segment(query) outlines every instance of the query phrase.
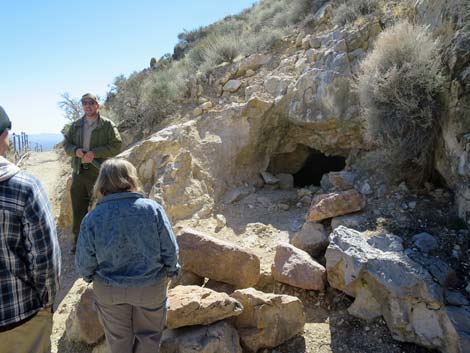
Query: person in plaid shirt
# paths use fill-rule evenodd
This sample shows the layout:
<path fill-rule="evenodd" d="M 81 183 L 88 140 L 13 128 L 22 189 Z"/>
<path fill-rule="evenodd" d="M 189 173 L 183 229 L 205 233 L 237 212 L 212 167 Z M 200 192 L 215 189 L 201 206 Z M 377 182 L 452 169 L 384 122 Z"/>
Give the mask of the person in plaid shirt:
<path fill-rule="evenodd" d="M 52 307 L 57 290 L 60 271 L 60 252 L 55 225 L 47 198 L 39 181 L 32 176 L 19 170 L 19 168 L 4 158 L 9 148 L 8 132 L 12 123 L 0 105 L 0 353 L 14 352 L 18 353 L 51 352 L 50 336 L 52 331 Z"/>

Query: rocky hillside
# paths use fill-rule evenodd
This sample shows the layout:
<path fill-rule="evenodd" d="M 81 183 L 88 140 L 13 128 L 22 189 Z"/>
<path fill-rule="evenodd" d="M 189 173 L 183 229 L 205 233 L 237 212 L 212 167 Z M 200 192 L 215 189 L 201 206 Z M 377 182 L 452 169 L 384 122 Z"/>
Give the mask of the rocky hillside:
<path fill-rule="evenodd" d="M 170 73 L 177 84 L 182 68 L 218 24 L 188 35 L 172 56 L 153 62 L 150 69 L 118 82 L 116 91 L 108 97 L 106 110 L 119 121 L 129 147 L 119 157 L 129 159 L 137 168 L 146 193 L 164 206 L 178 234 L 184 273 L 178 284 L 202 285 L 216 292 L 228 292 L 231 299 L 219 299 L 230 313 L 211 316 L 200 298 L 195 301 L 204 313 L 191 322 L 166 325 L 170 328 L 193 326 L 193 330 L 168 330 L 167 352 L 187 352 L 192 343 L 198 342 L 198 352 L 237 352 L 241 350 L 252 351 L 313 352 L 426 351 L 416 346 L 399 345 L 391 339 L 445 352 L 469 352 L 470 334 L 470 193 L 469 6 L 464 1 L 395 1 L 391 2 L 351 0 L 347 2 L 308 2 L 310 11 L 303 15 L 281 6 L 289 14 L 297 14 L 279 38 L 255 53 L 243 52 L 225 56 L 229 61 L 209 61 L 207 51 L 201 50 L 197 73 L 175 89 L 185 93 L 160 96 L 165 107 L 148 90 Z M 186 295 L 203 289 L 178 287 L 172 292 L 175 304 L 187 316 Z M 260 11 L 285 2 L 264 0 L 234 20 L 253 19 Z M 209 334 L 221 343 L 210 350 L 199 338 Z M 338 332 L 353 337 L 351 341 L 339 338 Z M 75 327 L 71 338 L 82 337 Z M 225 24 L 233 24 L 234 18 L 227 18 Z"/>

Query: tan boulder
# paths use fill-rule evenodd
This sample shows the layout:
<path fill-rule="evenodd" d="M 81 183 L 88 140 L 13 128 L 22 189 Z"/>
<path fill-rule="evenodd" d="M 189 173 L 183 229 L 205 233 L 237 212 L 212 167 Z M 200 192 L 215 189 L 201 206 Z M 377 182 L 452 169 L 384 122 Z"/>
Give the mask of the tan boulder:
<path fill-rule="evenodd" d="M 272 272 L 274 279 L 282 283 L 288 284 L 292 286 L 309 290 L 324 290 L 326 281 L 326 271 L 324 267 L 311 258 L 309 254 L 287 243 L 280 243 L 276 248 L 276 252 L 273 265 L 272 266 Z"/>
<path fill-rule="evenodd" d="M 252 288 L 248 288 L 233 292 L 232 297 L 238 300 L 244 307 L 242 314 L 232 319 L 233 322 L 239 333 L 242 346 L 249 352 L 255 352 L 262 348 L 270 348 L 275 347 L 298 334 L 302 333 L 305 323 L 305 316 L 302 302 L 296 297 L 285 295 L 270 294 L 258 291 Z"/>
<path fill-rule="evenodd" d="M 359 211 L 365 207 L 366 203 L 363 197 L 355 190 L 348 190 L 348 191 L 317 195 L 313 200 L 307 216 L 307 222 L 315 222 L 334 217 Z"/>
<path fill-rule="evenodd" d="M 166 327 L 172 329 L 186 326 L 199 325 L 207 325 L 217 321 L 222 320 L 228 317 L 239 315 L 243 309 L 240 303 L 236 300 L 223 293 L 216 292 L 210 289 L 197 286 L 178 286 L 168 291 L 168 298 L 170 305 L 167 315 Z"/>
<path fill-rule="evenodd" d="M 93 289 L 92 285 L 87 284 L 83 280 L 78 279 L 71 290 L 78 294 L 78 296 L 70 313 L 66 321 L 66 335 L 69 341 L 74 341 L 83 342 L 87 344 L 95 344 L 101 340 L 104 336 L 104 332 L 98 318 L 98 315 L 94 308 Z"/>
<path fill-rule="evenodd" d="M 177 238 L 180 250 L 180 261 L 182 268 L 208 278 L 231 284 L 239 288 L 244 288 L 252 286 L 258 282 L 260 274 L 260 260 L 251 250 L 245 249 L 235 244 L 220 240 L 197 231 L 188 228 L 180 235 Z"/>
<path fill-rule="evenodd" d="M 300 249 L 308 253 L 313 257 L 320 256 L 326 249 L 329 243 L 328 239 L 328 235 L 326 231 L 324 226 L 320 223 L 313 223 L 305 222 L 300 231 L 294 234 L 291 240 L 291 244 Z"/>
<path fill-rule="evenodd" d="M 353 188 L 354 186 L 355 174 L 351 172 L 343 171 L 339 171 L 341 172 L 332 172 L 328 173 L 328 177 L 330 182 L 335 189 L 338 190 L 348 190 Z"/>

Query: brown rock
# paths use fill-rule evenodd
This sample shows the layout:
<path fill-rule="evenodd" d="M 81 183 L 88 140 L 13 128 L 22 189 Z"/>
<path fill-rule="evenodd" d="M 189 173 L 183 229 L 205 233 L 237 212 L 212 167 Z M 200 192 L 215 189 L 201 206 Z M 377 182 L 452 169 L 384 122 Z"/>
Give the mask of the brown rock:
<path fill-rule="evenodd" d="M 342 171 L 338 172 L 332 172 L 328 173 L 329 180 L 335 189 L 340 190 L 348 190 L 353 188 L 354 186 L 355 175 L 353 173 L 345 171 Z"/>
<path fill-rule="evenodd" d="M 280 243 L 276 248 L 276 253 L 273 266 L 272 264 L 272 272 L 274 279 L 282 283 L 288 284 L 292 286 L 309 290 L 324 290 L 326 281 L 326 271 L 324 267 L 311 258 L 309 254 L 287 243 Z"/>
<path fill-rule="evenodd" d="M 300 231 L 294 234 L 291 241 L 291 244 L 300 249 L 308 253 L 313 257 L 320 256 L 326 249 L 329 243 L 328 239 L 328 235 L 324 227 L 321 223 L 312 223 L 306 222 Z"/>
<path fill-rule="evenodd" d="M 316 222 L 321 220 L 338 216 L 358 211 L 365 207 L 366 203 L 363 197 L 355 190 L 348 190 L 348 191 L 323 194 L 314 197 L 309 211 L 307 217 L 307 222 Z"/>
<path fill-rule="evenodd" d="M 220 240 L 197 231 L 190 229 L 186 229 L 183 233 L 177 237 L 180 250 L 180 262 L 183 269 L 188 270 L 202 276 L 222 282 L 228 283 L 240 288 L 249 287 L 255 285 L 258 281 L 260 273 L 260 259 L 250 250 L 245 249 L 235 244 Z"/>
<path fill-rule="evenodd" d="M 76 341 L 83 342 L 87 344 L 95 344 L 101 340 L 104 336 L 104 331 L 99 321 L 97 313 L 94 309 L 93 289 L 91 285 L 86 284 L 83 280 L 78 280 L 74 286 L 80 286 L 81 290 L 78 292 L 80 297 L 78 301 L 68 317 L 66 323 L 66 332 L 67 338 L 71 341 Z"/>
<path fill-rule="evenodd" d="M 171 329 L 187 326 L 198 325 L 206 325 L 233 316 L 239 315 L 243 309 L 240 303 L 236 300 L 223 293 L 216 292 L 210 289 L 197 286 L 178 286 L 168 291 L 168 298 L 170 305 L 167 315 L 167 319 L 166 326 Z"/>
<path fill-rule="evenodd" d="M 232 320 L 239 333 L 242 346 L 247 350 L 251 352 L 255 352 L 262 348 L 270 348 L 275 347 L 298 334 L 302 332 L 305 324 L 305 316 L 302 303 L 298 298 L 286 295 L 268 294 L 251 288 L 241 290 L 237 290 L 231 295 L 243 305 L 244 309 L 243 313 Z"/>

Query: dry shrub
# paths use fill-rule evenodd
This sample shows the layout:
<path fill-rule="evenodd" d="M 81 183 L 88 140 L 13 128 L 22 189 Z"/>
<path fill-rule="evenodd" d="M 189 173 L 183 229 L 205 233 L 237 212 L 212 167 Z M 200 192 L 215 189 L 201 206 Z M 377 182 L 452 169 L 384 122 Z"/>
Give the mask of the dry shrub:
<path fill-rule="evenodd" d="M 439 98 L 443 83 L 442 65 L 440 58 L 440 47 L 438 41 L 433 39 L 427 28 L 402 22 L 384 31 L 377 39 L 374 50 L 369 54 L 361 65 L 361 70 L 357 83 L 358 90 L 367 125 L 369 138 L 381 149 L 386 157 L 385 163 L 390 166 L 395 178 L 404 178 L 413 183 L 419 183 L 429 178 L 433 167 L 433 158 L 436 141 L 440 125 Z"/>
<path fill-rule="evenodd" d="M 355 22 L 358 18 L 372 14 L 376 12 L 380 9 L 380 4 L 379 0 L 348 0 L 340 5 L 334 10 L 333 19 L 333 23 L 337 25 L 344 26 L 349 23 Z"/>

